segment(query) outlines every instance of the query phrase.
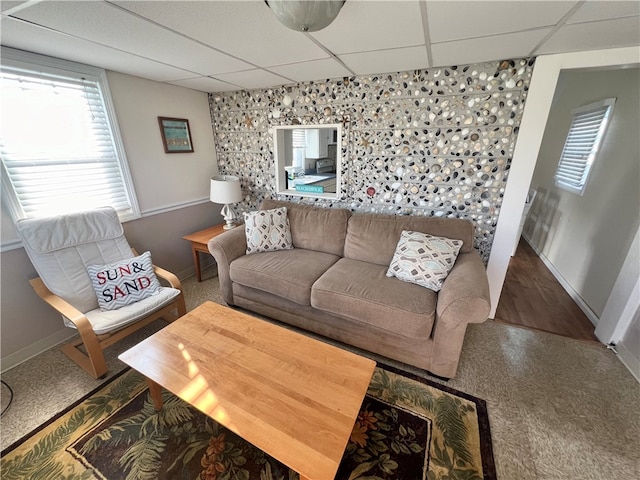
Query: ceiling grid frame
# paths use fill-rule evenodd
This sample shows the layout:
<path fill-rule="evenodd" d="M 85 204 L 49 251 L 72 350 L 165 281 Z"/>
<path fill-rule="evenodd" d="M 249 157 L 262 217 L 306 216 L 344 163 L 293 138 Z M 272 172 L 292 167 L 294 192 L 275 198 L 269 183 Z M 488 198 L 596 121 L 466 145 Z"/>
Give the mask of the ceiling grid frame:
<path fill-rule="evenodd" d="M 71 2 L 45 2 L 29 0 L 25 2 L 6 2 L 0 23 L 1 45 L 78 62 L 206 92 L 221 92 L 292 85 L 304 81 L 320 81 L 347 76 L 382 74 L 574 51 L 581 48 L 569 33 L 589 36 L 589 51 L 595 45 L 600 49 L 640 45 L 640 2 L 630 1 L 568 0 L 545 2 L 538 0 L 518 0 L 518 7 L 491 0 L 445 2 L 430 0 L 347 0 L 334 22 L 324 29 L 313 33 L 297 33 L 281 25 L 262 0 L 169 2 L 108 0 Z M 215 73 L 202 71 L 206 62 L 193 57 L 197 51 L 205 54 L 208 48 L 212 57 L 229 58 L 230 66 Z M 118 15 L 127 15 L 132 21 L 119 23 L 146 25 L 145 30 L 161 41 L 155 46 L 153 38 L 137 37 L 117 23 Z M 91 19 L 91 11 L 99 12 L 105 5 L 120 13 L 112 18 Z M 172 38 L 183 38 L 184 58 L 167 48 Z M 122 49 L 122 37 L 132 40 L 130 48 Z M 499 17 L 500 23 L 487 21 L 491 15 Z M 101 29 L 100 36 L 91 31 L 93 25 Z M 189 42 L 198 48 L 188 51 Z"/>

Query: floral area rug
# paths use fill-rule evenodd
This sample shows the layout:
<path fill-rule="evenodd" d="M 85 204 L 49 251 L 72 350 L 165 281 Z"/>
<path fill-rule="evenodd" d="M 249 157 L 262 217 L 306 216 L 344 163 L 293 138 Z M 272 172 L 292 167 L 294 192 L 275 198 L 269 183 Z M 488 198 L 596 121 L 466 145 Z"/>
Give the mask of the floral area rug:
<path fill-rule="evenodd" d="M 135 480 L 154 479 L 229 480 L 298 480 L 297 474 L 171 394 L 163 391 L 164 407 L 159 413 L 155 411 L 144 379 L 135 371 L 127 370 L 26 437 L 2 452 L 1 471 L 3 480 L 44 479 L 66 480 L 77 479 Z M 486 480 L 496 478 L 485 401 L 385 366 L 376 368 L 336 477 L 340 480 Z"/>

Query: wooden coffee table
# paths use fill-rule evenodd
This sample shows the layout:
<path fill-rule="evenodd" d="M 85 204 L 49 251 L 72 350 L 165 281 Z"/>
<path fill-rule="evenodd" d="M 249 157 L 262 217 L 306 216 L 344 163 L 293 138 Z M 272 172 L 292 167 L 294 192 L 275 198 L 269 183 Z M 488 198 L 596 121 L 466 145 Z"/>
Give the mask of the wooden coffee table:
<path fill-rule="evenodd" d="M 302 480 L 330 480 L 334 479 L 375 367 L 374 361 L 212 302 L 206 302 L 119 356 L 121 360 L 147 377 L 156 409 L 162 408 L 161 387 L 166 389 L 301 475 Z"/>

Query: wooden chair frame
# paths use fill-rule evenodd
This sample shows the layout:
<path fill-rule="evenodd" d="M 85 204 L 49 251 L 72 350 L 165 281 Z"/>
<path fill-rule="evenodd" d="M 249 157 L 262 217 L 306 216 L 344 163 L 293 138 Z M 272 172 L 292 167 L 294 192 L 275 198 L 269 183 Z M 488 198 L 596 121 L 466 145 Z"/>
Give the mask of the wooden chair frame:
<path fill-rule="evenodd" d="M 103 353 L 104 349 L 160 318 L 172 322 L 186 313 L 186 309 L 184 297 L 179 279 L 173 273 L 153 265 L 155 274 L 166 281 L 174 288 L 179 289 L 180 293 L 173 302 L 141 319 L 119 330 L 97 336 L 85 315 L 60 297 L 51 292 L 39 277 L 29 281 L 37 295 L 74 324 L 78 331 L 80 338 L 62 347 L 62 352 L 96 379 L 100 378 L 106 375 L 108 371 Z M 82 344 L 86 350 L 86 354 L 79 348 Z"/>

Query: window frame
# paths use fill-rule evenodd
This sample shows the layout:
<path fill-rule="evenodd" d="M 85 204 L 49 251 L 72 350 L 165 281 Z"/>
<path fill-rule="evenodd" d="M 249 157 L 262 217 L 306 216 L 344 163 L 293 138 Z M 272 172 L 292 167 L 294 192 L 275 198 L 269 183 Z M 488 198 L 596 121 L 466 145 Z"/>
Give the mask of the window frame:
<path fill-rule="evenodd" d="M 596 159 L 612 118 L 616 97 L 611 97 L 576 108 L 571 111 L 571 122 L 554 176 L 554 185 L 563 190 L 582 196 L 584 194 L 593 165 Z M 579 121 L 584 121 L 585 114 L 593 114 L 605 110 L 597 129 L 590 130 L 593 139 L 586 142 L 591 144 L 582 153 L 582 158 L 569 157 L 567 153 L 573 146 L 574 150 L 578 135 L 572 135 Z M 569 181 L 568 176 L 580 177 L 579 181 Z M 577 169 L 580 175 L 574 174 Z"/>
<path fill-rule="evenodd" d="M 122 222 L 141 218 L 141 215 L 136 193 L 119 127 L 105 69 L 69 61 L 1 46 L 2 62 L 2 68 L 4 66 L 65 77 L 74 77 L 83 76 L 97 83 L 104 107 L 108 127 L 113 143 L 117 163 L 121 173 L 124 190 L 129 204 L 129 210 L 117 212 Z M 3 161 L 1 161 L 2 173 L 2 196 L 7 205 L 7 209 L 14 221 L 19 219 L 28 218 L 14 190 L 13 184 L 9 178 Z"/>

